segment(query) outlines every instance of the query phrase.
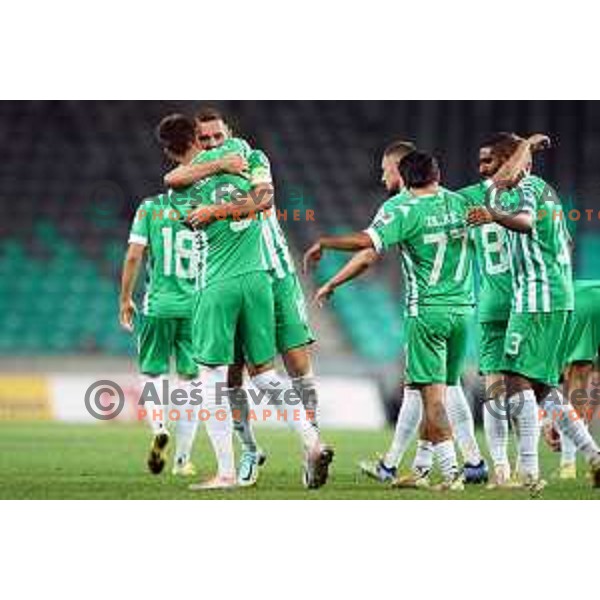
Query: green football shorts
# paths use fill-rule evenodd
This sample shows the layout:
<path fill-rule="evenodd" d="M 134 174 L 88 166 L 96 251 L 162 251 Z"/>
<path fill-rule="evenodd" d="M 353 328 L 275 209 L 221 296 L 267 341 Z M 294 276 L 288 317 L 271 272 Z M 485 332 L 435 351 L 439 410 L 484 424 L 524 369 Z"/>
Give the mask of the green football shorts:
<path fill-rule="evenodd" d="M 269 362 L 275 358 L 275 335 L 273 289 L 270 275 L 265 271 L 257 271 L 226 279 L 215 283 L 204 289 L 198 294 L 193 315 L 193 334 L 194 356 L 198 363 L 216 366 L 235 364 L 236 360 L 236 335 L 248 364 L 256 366 Z"/>
<path fill-rule="evenodd" d="M 408 384 L 438 384 L 457 385 L 464 370 L 469 336 L 469 326 L 472 321 L 473 310 L 469 307 L 435 306 L 419 306 L 419 316 L 412 316 L 407 319 L 406 340 L 406 379 Z"/>
<path fill-rule="evenodd" d="M 571 317 L 567 339 L 567 346 L 565 352 L 565 366 L 578 362 L 595 362 L 598 358 L 600 346 L 600 288 L 585 289 L 587 281 L 576 282 L 575 309 Z"/>
<path fill-rule="evenodd" d="M 273 288 L 275 323 L 276 346 L 278 353 L 282 354 L 291 349 L 306 345 L 316 341 L 308 321 L 304 296 L 297 274 L 291 274 L 281 278 L 273 277 Z"/>
<path fill-rule="evenodd" d="M 502 372 L 504 365 L 504 349 L 506 333 L 508 323 L 507 319 L 489 322 L 481 322 L 479 325 L 479 371 L 481 375 L 488 375 Z"/>
<path fill-rule="evenodd" d="M 140 372 L 149 375 L 163 375 L 169 373 L 171 357 L 175 357 L 176 372 L 181 375 L 195 377 L 198 372 L 198 368 L 193 358 L 191 318 L 171 318 L 142 316 L 136 325 L 138 346 L 138 357 Z"/>
<path fill-rule="evenodd" d="M 511 313 L 505 338 L 503 371 L 520 375 L 537 382 L 554 387 L 558 384 L 563 367 L 571 313 L 567 311 L 557 311 L 548 313 Z"/>

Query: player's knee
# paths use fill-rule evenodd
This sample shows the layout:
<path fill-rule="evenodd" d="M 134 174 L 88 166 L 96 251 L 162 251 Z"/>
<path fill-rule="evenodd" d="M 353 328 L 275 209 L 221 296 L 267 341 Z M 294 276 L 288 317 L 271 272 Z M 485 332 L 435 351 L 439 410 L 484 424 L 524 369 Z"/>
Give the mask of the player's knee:
<path fill-rule="evenodd" d="M 586 377 L 591 373 L 592 369 L 592 362 L 583 362 L 582 361 L 573 363 L 570 367 L 570 376 L 576 376 L 581 378 Z"/>
<path fill-rule="evenodd" d="M 297 377 L 301 377 L 308 374 L 311 369 L 311 365 L 309 353 L 306 346 L 302 346 L 288 351 L 284 354 L 283 358 L 286 370 L 289 376 L 293 378 Z"/>

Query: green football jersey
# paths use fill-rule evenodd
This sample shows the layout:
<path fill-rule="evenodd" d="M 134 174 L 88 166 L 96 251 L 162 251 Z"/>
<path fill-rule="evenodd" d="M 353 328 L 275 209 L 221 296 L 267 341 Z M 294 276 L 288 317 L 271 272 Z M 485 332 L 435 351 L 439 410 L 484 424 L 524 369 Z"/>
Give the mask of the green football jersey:
<path fill-rule="evenodd" d="M 478 266 L 479 279 L 478 312 L 479 322 L 487 322 L 505 320 L 509 318 L 513 296 L 512 277 L 510 267 L 508 233 L 505 228 L 496 223 L 491 223 L 478 227 L 470 228 L 470 236 L 475 248 L 475 259 Z M 457 192 L 462 196 L 469 207 L 479 206 L 484 207 L 487 203 L 490 186 L 483 181 L 462 189 Z"/>
<path fill-rule="evenodd" d="M 390 197 L 381 204 L 370 223 L 369 228 L 373 228 L 378 222 L 384 219 L 390 213 L 392 213 L 397 206 L 411 197 L 409 193 L 403 190 Z M 403 282 L 408 282 L 409 275 L 405 267 L 404 263 L 401 258 L 400 263 Z M 401 291 L 401 296 L 405 305 L 407 296 L 406 283 Z"/>
<path fill-rule="evenodd" d="M 392 212 L 397 206 L 411 197 L 409 193 L 403 190 L 387 199 L 379 208 L 376 213 L 371 222 L 370 227 L 374 227 L 375 223 L 385 217 L 388 213 Z"/>
<path fill-rule="evenodd" d="M 260 218 L 262 222 L 262 239 L 264 246 L 264 252 L 268 267 L 274 276 L 281 279 L 295 272 L 295 267 L 285 235 L 280 225 L 275 204 L 270 209 L 261 213 Z M 269 160 L 264 152 L 260 150 L 253 150 L 248 157 L 249 177 L 252 185 L 267 184 L 272 184 L 272 178 Z"/>
<path fill-rule="evenodd" d="M 197 288 L 202 289 L 218 281 L 252 272 L 267 270 L 268 266 L 264 255 L 262 241 L 262 224 L 256 214 L 244 219 L 224 219 L 218 220 L 199 230 L 196 237 L 198 266 Z M 188 188 L 170 193 L 175 200 L 183 199 L 191 206 L 222 204 L 234 200 L 236 193 L 248 193 L 254 184 L 246 177 L 225 173 L 220 173 L 197 182 Z M 196 163 L 214 160 L 233 152 L 249 157 L 251 150 L 247 143 L 236 138 L 232 138 L 218 148 L 199 153 L 192 162 Z"/>
<path fill-rule="evenodd" d="M 146 269 L 147 273 L 145 292 L 142 310 L 143 314 L 153 317 L 191 317 L 197 270 L 197 262 L 195 256 L 195 234 L 181 224 L 179 211 L 170 205 L 166 194 L 143 200 L 136 212 L 129 237 L 129 243 L 143 244 L 147 249 Z"/>
<path fill-rule="evenodd" d="M 532 232 L 525 234 L 509 231 L 511 268 L 514 294 L 513 308 L 516 313 L 531 313 L 573 310 L 574 298 L 571 257 L 569 245 L 570 237 L 562 216 L 562 204 L 555 191 L 542 179 L 533 175 L 524 178 L 517 187 L 520 192 L 519 210 L 532 214 L 534 221 Z"/>
<path fill-rule="evenodd" d="M 408 312 L 410 316 L 417 316 L 419 306 L 473 306 L 472 246 L 469 242 L 466 221 L 466 206 L 462 196 L 441 188 L 438 193 L 427 196 L 416 197 L 407 192 L 402 193 L 410 196 L 405 200 L 397 199 L 398 205 L 389 212 L 384 212 L 379 220 L 367 230 L 378 253 L 398 245 L 406 277 Z"/>

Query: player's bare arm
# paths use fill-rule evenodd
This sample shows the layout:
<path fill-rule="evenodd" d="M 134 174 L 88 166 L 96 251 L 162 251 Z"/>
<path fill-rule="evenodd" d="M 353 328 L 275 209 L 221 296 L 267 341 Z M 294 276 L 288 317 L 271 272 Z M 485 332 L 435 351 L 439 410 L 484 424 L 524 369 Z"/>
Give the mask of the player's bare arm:
<path fill-rule="evenodd" d="M 546 134 L 533 134 L 533 135 L 526 139 L 521 141 L 509 159 L 502 165 L 491 179 L 495 186 L 499 188 L 507 187 L 511 187 L 517 184 L 518 182 L 529 169 L 532 158 L 532 154 L 550 147 L 551 143 L 550 139 Z"/>
<path fill-rule="evenodd" d="M 333 236 L 321 236 L 305 253 L 303 259 L 303 269 L 304 273 L 308 272 L 310 268 L 315 266 L 321 260 L 324 249 L 329 249 L 343 251 L 351 251 L 356 252 L 371 246 L 370 239 L 362 232 L 354 232 L 348 234 Z"/>
<path fill-rule="evenodd" d="M 164 184 L 170 188 L 177 189 L 191 185 L 203 179 L 216 174 L 224 172 L 236 175 L 244 175 L 248 168 L 247 162 L 245 158 L 237 154 L 232 154 L 219 159 L 202 163 L 195 164 L 179 165 L 164 176 Z"/>
<path fill-rule="evenodd" d="M 522 212 L 507 215 L 498 213 L 493 213 L 486 208 L 480 207 L 476 207 L 469 210 L 467 217 L 467 223 L 471 226 L 480 226 L 492 222 L 496 222 L 508 229 L 522 233 L 526 233 L 532 230 L 533 224 L 533 217 L 530 213 Z"/>
<path fill-rule="evenodd" d="M 234 200 L 226 203 L 200 207 L 188 215 L 186 222 L 195 229 L 206 226 L 218 219 L 232 218 L 239 219 L 254 215 L 268 210 L 273 207 L 274 197 L 274 189 L 272 184 L 265 184 L 254 185 L 249 193 L 239 196 Z"/>
<path fill-rule="evenodd" d="M 314 298 L 314 302 L 320 307 L 324 306 L 325 301 L 329 299 L 334 292 L 336 288 L 354 279 L 370 268 L 374 264 L 379 260 L 379 253 L 371 246 L 364 249 L 355 254 L 346 264 L 342 269 L 317 291 Z M 365 232 L 365 236 L 370 239 Z"/>
<path fill-rule="evenodd" d="M 136 310 L 133 300 L 133 293 L 142 261 L 144 256 L 145 246 L 141 244 L 134 243 L 130 243 L 124 261 L 121 283 L 119 321 L 122 327 L 127 331 L 133 331 L 133 316 Z"/>
<path fill-rule="evenodd" d="M 550 146 L 550 138 L 543 134 L 535 134 L 524 140 L 520 141 L 512 155 L 508 159 L 491 178 L 492 184 L 498 189 L 515 186 L 524 175 L 529 171 L 533 153 L 543 150 Z M 532 230 L 534 222 L 534 216 L 528 212 L 522 211 L 514 213 L 506 213 L 499 211 L 491 211 L 482 207 L 475 207 L 469 211 L 467 222 L 473 226 L 479 226 L 494 221 L 508 229 L 521 233 L 527 233 Z"/>

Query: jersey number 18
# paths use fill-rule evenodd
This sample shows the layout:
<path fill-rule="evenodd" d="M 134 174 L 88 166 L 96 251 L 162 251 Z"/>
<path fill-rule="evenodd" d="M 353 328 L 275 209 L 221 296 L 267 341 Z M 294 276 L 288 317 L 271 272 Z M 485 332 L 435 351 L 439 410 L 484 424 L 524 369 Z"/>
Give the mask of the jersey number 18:
<path fill-rule="evenodd" d="M 194 256 L 195 252 L 194 247 L 195 234 L 187 230 L 179 230 L 173 237 L 173 229 L 168 227 L 162 228 L 163 244 L 163 268 L 165 277 L 173 275 L 173 261 L 175 264 L 175 275 L 179 278 L 189 279 L 195 277 L 197 273 L 197 265 Z"/>

